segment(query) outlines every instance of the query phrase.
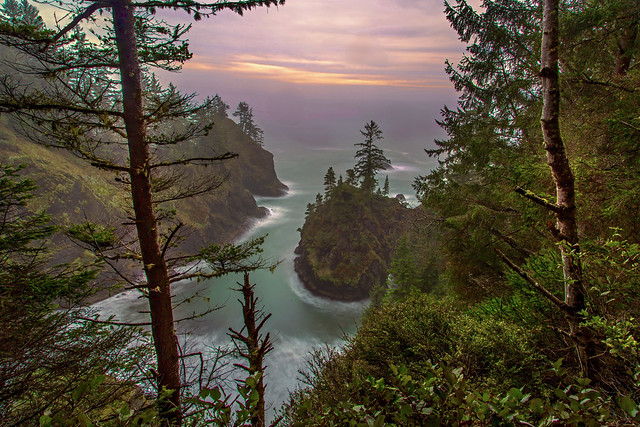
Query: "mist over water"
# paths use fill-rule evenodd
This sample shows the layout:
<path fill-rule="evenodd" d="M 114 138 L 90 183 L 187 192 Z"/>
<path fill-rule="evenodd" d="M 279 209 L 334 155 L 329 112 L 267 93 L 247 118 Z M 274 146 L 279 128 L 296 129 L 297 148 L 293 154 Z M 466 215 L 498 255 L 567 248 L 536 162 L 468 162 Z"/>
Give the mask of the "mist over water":
<path fill-rule="evenodd" d="M 355 147 L 314 147 L 295 146 L 267 148 L 274 153 L 277 175 L 289 188 L 288 194 L 280 198 L 258 198 L 257 203 L 269 209 L 269 216 L 255 221 L 241 240 L 246 240 L 267 234 L 263 256 L 268 261 L 281 263 L 274 272 L 256 271 L 251 274 L 251 281 L 256 284 L 256 293 L 265 312 L 273 314 L 265 325 L 265 331 L 270 333 L 275 348 L 266 359 L 267 403 L 271 406 L 270 415 L 281 405 L 298 385 L 298 370 L 304 369 L 311 350 L 327 345 L 341 346 L 345 335 L 354 333 L 368 302 L 347 303 L 328 300 L 311 295 L 302 285 L 293 269 L 294 250 L 299 241 L 298 227 L 302 227 L 307 203 L 314 202 L 317 193 L 323 193 L 323 179 L 327 169 L 332 165 L 338 177 L 354 165 Z M 180 283 L 174 286 L 174 301 L 179 301 L 196 293 L 202 297 L 176 307 L 175 318 L 179 319 L 203 312 L 212 307 L 221 307 L 201 318 L 178 323 L 178 331 L 184 352 L 232 345 L 227 333 L 230 327 L 236 330 L 242 329 L 242 314 L 238 298 L 242 295 L 232 290 L 242 278 L 237 275 L 218 279 L 188 283 Z M 394 168 L 379 175 L 379 182 L 383 182 L 385 175 L 389 175 L 391 194 L 403 193 L 410 204 L 418 204 L 410 186 L 416 175 L 425 173 L 430 169 L 427 158 L 421 153 L 385 149 L 385 153 L 392 161 Z M 121 321 L 148 321 L 148 302 L 133 291 L 114 296 L 95 305 L 103 316 L 114 316 Z"/>

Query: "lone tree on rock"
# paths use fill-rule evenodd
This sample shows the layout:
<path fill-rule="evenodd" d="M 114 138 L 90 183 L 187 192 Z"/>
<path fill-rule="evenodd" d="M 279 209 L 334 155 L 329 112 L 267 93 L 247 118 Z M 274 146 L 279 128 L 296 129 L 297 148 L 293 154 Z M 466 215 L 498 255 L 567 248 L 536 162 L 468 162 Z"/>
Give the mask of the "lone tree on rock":
<path fill-rule="evenodd" d="M 373 192 L 377 183 L 375 176 L 378 171 L 387 169 L 391 167 L 391 161 L 384 154 L 383 150 L 378 147 L 374 142 L 383 139 L 382 132 L 379 127 L 374 121 L 370 121 L 360 133 L 365 137 L 365 142 L 354 144 L 356 147 L 360 147 L 354 156 L 358 161 L 354 168 L 355 174 L 357 178 L 361 179 L 361 185 L 363 189 Z"/>

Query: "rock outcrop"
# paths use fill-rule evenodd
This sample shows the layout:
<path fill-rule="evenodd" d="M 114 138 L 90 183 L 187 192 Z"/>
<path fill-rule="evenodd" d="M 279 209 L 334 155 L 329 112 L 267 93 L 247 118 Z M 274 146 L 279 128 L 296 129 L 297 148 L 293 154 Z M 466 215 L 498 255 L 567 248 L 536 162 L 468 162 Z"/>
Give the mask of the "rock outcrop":
<path fill-rule="evenodd" d="M 316 295 L 342 301 L 354 301 L 366 299 L 374 285 L 386 282 L 388 268 L 394 248 L 399 237 L 409 225 L 414 212 L 398 200 L 368 192 L 347 184 L 340 184 L 321 203 L 309 206 L 308 214 L 301 232 L 301 240 L 296 250 L 295 269 L 306 288 Z"/>

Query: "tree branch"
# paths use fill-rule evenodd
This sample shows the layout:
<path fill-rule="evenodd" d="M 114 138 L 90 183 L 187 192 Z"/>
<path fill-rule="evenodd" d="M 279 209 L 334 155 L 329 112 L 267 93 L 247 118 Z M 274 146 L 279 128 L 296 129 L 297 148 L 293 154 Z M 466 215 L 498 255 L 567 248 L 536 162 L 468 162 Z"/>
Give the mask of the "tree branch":
<path fill-rule="evenodd" d="M 180 228 L 184 225 L 181 221 L 176 226 L 171 232 L 166 241 L 162 250 L 161 256 L 164 259 L 166 252 L 169 247 L 171 241 Z"/>
<path fill-rule="evenodd" d="M 550 202 L 534 193 L 519 186 L 515 187 L 515 192 L 543 207 L 555 213 L 560 213 L 563 209 L 559 206 L 555 204 Z"/>
<path fill-rule="evenodd" d="M 503 253 L 498 249 L 494 249 L 498 255 L 509 268 L 515 272 L 522 278 L 530 285 L 537 290 L 551 302 L 557 306 L 563 311 L 568 314 L 572 314 L 569 306 L 565 302 L 561 300 L 548 290 L 533 279 L 527 273 L 514 263 Z"/>
<path fill-rule="evenodd" d="M 99 320 L 96 318 L 78 317 L 78 319 L 95 323 L 104 324 L 114 325 L 119 326 L 130 326 L 134 327 L 141 326 L 151 326 L 151 322 L 141 322 L 137 323 L 133 322 L 134 323 L 126 322 L 117 322 L 106 320 Z"/>
<path fill-rule="evenodd" d="M 82 13 L 78 15 L 66 26 L 51 38 L 52 39 L 47 40 L 46 48 L 53 42 L 57 41 L 63 36 L 70 31 L 79 24 L 82 20 L 87 19 L 96 11 L 101 8 L 109 7 L 107 6 L 109 5 L 101 2 L 97 2 L 88 6 Z"/>
<path fill-rule="evenodd" d="M 132 172 L 131 171 L 130 167 L 125 167 L 117 165 L 116 165 L 102 161 L 92 161 L 90 164 L 95 167 L 102 169 L 109 170 L 113 170 L 128 173 Z"/>
<path fill-rule="evenodd" d="M 236 157 L 239 155 L 236 153 L 228 152 L 219 156 L 211 157 L 201 157 L 187 158 L 171 161 L 161 162 L 149 165 L 149 169 L 161 167 L 173 166 L 180 165 L 186 165 L 191 164 L 196 162 L 209 163 L 231 159 Z"/>

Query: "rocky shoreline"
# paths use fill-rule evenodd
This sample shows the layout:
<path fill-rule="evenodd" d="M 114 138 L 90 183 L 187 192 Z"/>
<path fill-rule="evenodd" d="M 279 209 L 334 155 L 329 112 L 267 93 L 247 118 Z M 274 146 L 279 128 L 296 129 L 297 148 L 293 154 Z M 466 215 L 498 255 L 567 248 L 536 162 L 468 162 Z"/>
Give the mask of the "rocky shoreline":
<path fill-rule="evenodd" d="M 369 288 L 366 286 L 353 287 L 349 286 L 338 286 L 330 281 L 321 279 L 317 277 L 307 257 L 305 249 L 300 245 L 295 249 L 295 254 L 298 255 L 294 260 L 294 269 L 305 288 L 314 295 L 336 301 L 345 302 L 355 302 L 365 300 L 369 298 Z"/>

